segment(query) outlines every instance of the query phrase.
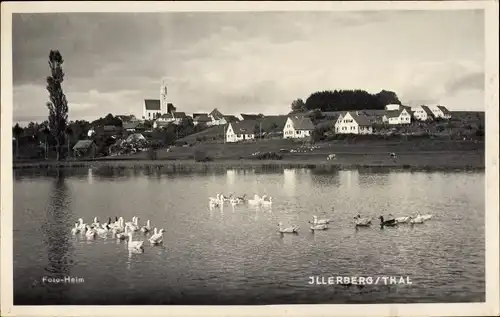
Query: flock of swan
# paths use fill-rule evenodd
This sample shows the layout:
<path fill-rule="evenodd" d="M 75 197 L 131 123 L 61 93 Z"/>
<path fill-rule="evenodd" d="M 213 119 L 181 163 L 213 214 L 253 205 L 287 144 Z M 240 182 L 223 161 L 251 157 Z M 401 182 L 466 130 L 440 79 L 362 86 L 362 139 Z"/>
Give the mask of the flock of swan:
<path fill-rule="evenodd" d="M 240 204 L 247 203 L 251 205 L 272 206 L 272 197 L 254 195 L 253 199 L 247 199 L 246 195 L 238 196 L 231 194 L 228 196 L 224 196 L 224 194 L 217 194 L 216 197 L 209 197 L 209 204 L 210 208 L 223 207 L 226 202 L 228 202 L 233 206 Z M 401 224 L 408 224 L 413 225 L 418 224 L 422 224 L 431 219 L 432 215 L 428 214 L 422 215 L 418 211 L 415 215 L 407 216 L 395 217 L 390 213 L 387 218 L 379 215 L 380 225 L 382 227 L 395 227 Z M 332 222 L 332 218 L 320 219 L 314 214 L 312 221 L 308 221 L 311 231 L 328 229 L 328 225 Z M 373 221 L 373 217 L 363 217 L 360 215 L 354 216 L 354 223 L 355 227 L 370 227 Z M 278 232 L 283 233 L 298 233 L 299 225 L 294 224 L 287 227 L 284 226 L 282 222 L 278 222 Z M 332 207 L 332 212 L 334 211 L 334 207 Z"/>
<path fill-rule="evenodd" d="M 140 231 L 145 234 L 153 233 L 148 239 L 148 240 L 151 245 L 159 245 L 163 243 L 163 237 L 164 229 L 152 228 L 150 220 L 148 220 L 144 226 L 140 226 L 138 222 L 140 217 L 133 217 L 131 221 L 125 222 L 123 217 L 115 217 L 115 221 L 112 221 L 110 216 L 107 222 L 101 224 L 96 216 L 91 224 L 85 224 L 81 217 L 80 217 L 71 230 L 72 234 L 75 235 L 79 234 L 89 239 L 94 239 L 97 237 L 107 237 L 109 233 L 118 240 L 124 240 L 127 242 L 129 250 L 136 251 L 142 251 L 144 242 L 143 240 L 134 240 L 133 237 L 135 232 Z"/>

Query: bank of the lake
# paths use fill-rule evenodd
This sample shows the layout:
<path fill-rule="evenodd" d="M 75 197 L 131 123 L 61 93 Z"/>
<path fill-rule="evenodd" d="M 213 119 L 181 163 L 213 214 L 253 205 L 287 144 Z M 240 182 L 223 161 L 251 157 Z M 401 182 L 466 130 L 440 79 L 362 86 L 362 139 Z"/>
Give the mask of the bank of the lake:
<path fill-rule="evenodd" d="M 168 170 L 200 171 L 209 170 L 268 167 L 294 168 L 335 169 L 349 169 L 381 167 L 396 169 L 432 171 L 451 170 L 481 170 L 485 168 L 484 152 L 480 151 L 468 152 L 427 152 L 400 154 L 395 160 L 387 155 L 378 155 L 350 153 L 338 154 L 334 160 L 326 160 L 325 155 L 316 155 L 312 153 L 299 153 L 287 156 L 281 160 L 235 159 L 216 159 L 210 162 L 196 162 L 192 159 L 160 160 L 152 160 L 122 157 L 100 159 L 80 161 L 60 161 L 14 162 L 13 169 L 52 169 L 62 167 L 95 167 L 106 166 L 120 168 L 139 168 L 150 167 Z"/>

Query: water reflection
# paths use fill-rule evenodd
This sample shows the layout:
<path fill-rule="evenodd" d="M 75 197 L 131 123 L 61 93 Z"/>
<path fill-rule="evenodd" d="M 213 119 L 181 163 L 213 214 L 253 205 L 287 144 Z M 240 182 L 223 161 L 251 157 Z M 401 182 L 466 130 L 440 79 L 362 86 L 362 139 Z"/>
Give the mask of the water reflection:
<path fill-rule="evenodd" d="M 46 221 L 42 226 L 47 250 L 48 264 L 45 269 L 51 277 L 62 277 L 71 275 L 71 269 L 75 264 L 73 251 L 72 238 L 70 230 L 74 226 L 70 206 L 70 193 L 65 181 L 64 170 L 59 170 L 56 175 L 50 195 L 50 204 L 46 211 Z M 56 297 L 60 298 L 64 295 L 70 284 L 54 284 L 58 286 L 50 287 Z"/>

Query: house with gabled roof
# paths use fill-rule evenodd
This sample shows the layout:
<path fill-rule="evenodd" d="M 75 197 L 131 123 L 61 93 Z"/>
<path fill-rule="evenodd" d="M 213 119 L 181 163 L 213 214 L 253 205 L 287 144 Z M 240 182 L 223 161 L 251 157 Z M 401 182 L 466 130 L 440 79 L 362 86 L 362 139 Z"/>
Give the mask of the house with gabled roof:
<path fill-rule="evenodd" d="M 406 109 L 408 108 L 402 107 L 398 109 L 400 110 L 392 110 L 386 111 L 386 112 L 382 119 L 383 122 L 386 123 L 393 125 L 394 124 L 410 124 L 411 122 L 411 112 Z"/>
<path fill-rule="evenodd" d="M 236 122 L 230 122 L 225 132 L 226 142 L 231 143 L 255 139 L 255 134 L 258 123 L 257 121 L 247 120 Z"/>
<path fill-rule="evenodd" d="M 373 134 L 373 128 L 372 123 L 367 116 L 362 114 L 357 111 L 353 111 L 349 112 L 345 112 L 340 114 L 335 124 L 335 133 L 340 134 Z"/>
<path fill-rule="evenodd" d="M 193 123 L 194 125 L 203 124 L 207 124 L 212 121 L 210 117 L 209 117 L 207 113 L 193 113 Z"/>
<path fill-rule="evenodd" d="M 412 109 L 414 118 L 417 120 L 423 121 L 427 121 L 434 120 L 435 117 L 433 113 L 429 107 L 425 105 L 421 105 Z"/>
<path fill-rule="evenodd" d="M 97 150 L 97 146 L 93 140 L 79 140 L 73 147 L 72 149 L 75 157 L 88 158 L 92 158 L 96 156 Z"/>
<path fill-rule="evenodd" d="M 222 113 L 216 108 L 213 110 L 208 115 L 211 120 L 208 124 L 209 125 L 223 125 L 227 124 L 227 122 Z"/>
<path fill-rule="evenodd" d="M 302 116 L 290 115 L 287 119 L 284 126 L 283 131 L 283 138 L 303 138 L 310 137 L 314 129 L 314 125 L 311 120 L 308 116 Z"/>
<path fill-rule="evenodd" d="M 445 106 L 439 105 L 437 105 L 430 108 L 433 114 L 436 118 L 449 119 L 451 119 L 451 113 Z"/>
<path fill-rule="evenodd" d="M 158 100 L 154 99 L 145 99 L 144 102 L 143 115 L 143 119 L 148 120 L 153 120 L 162 114 L 161 105 L 159 98 Z"/>

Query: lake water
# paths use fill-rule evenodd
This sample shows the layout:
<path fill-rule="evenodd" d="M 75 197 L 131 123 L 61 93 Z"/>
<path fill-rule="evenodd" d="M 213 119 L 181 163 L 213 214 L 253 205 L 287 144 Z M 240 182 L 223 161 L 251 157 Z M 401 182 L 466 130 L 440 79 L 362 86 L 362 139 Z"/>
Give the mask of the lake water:
<path fill-rule="evenodd" d="M 484 172 L 417 172 L 378 170 L 357 170 L 322 173 L 311 170 L 230 170 L 220 173 L 162 173 L 155 170 L 132 170 L 102 168 L 65 170 L 50 173 L 15 171 L 14 186 L 14 305 L 74 304 L 78 305 L 169 304 L 189 305 L 327 303 L 411 303 L 476 302 L 485 301 Z M 163 246 L 151 246 L 145 242 L 143 254 L 129 253 L 126 242 L 119 242 L 111 235 L 93 240 L 71 234 L 70 229 L 79 217 L 89 224 L 96 215 L 102 223 L 110 217 L 123 216 L 127 222 L 138 215 L 140 225 L 150 220 L 153 227 L 165 228 Z M 309 285 L 309 276 L 409 276 L 412 285 Z M 424 224 L 381 229 L 377 218 L 371 228 L 356 229 L 353 224 L 353 216 L 410 215 L 418 212 L 434 216 Z M 217 193 L 273 196 L 273 206 L 269 208 L 241 205 L 210 209 L 207 198 Z M 333 217 L 329 230 L 310 232 L 308 222 L 314 214 L 320 218 Z M 83 278 L 84 283 L 50 284 L 42 282 L 44 277 L 69 276 Z M 278 234 L 277 222 L 300 225 L 299 234 Z M 147 240 L 139 231 L 134 239 Z"/>

